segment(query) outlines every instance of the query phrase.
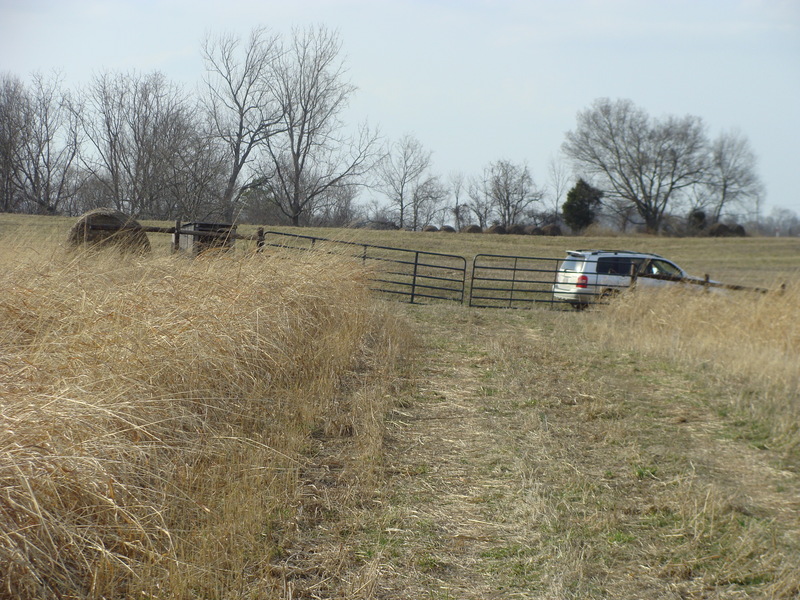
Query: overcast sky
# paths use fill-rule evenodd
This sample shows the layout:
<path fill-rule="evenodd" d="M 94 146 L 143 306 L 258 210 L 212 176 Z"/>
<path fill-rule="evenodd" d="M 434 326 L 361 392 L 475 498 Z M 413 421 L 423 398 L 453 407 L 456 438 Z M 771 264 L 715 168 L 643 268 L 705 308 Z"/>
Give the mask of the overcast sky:
<path fill-rule="evenodd" d="M 99 72 L 159 72 L 194 89 L 204 76 L 199 45 L 206 34 L 234 32 L 246 37 L 257 24 L 288 35 L 293 27 L 319 23 L 339 32 L 351 82 L 359 88 L 348 112 L 350 122 L 367 121 L 391 140 L 410 133 L 433 153 L 434 171 L 446 177 L 454 171 L 476 176 L 490 162 L 502 159 L 528 164 L 537 183 L 546 184 L 548 163 L 559 158 L 564 134 L 575 127 L 575 115 L 601 97 L 629 99 L 653 116 L 692 114 L 704 118 L 711 138 L 724 131 L 738 130 L 750 140 L 767 193 L 765 214 L 777 206 L 800 212 L 800 0 L 152 0 L 0 0 L 0 71 L 26 78 L 33 72 L 62 71 L 69 87 L 79 87 Z"/>

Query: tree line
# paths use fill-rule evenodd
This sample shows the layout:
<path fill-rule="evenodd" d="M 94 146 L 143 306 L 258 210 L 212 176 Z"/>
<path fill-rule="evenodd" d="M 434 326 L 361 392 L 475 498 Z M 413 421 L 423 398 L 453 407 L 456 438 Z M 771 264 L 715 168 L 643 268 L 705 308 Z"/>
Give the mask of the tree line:
<path fill-rule="evenodd" d="M 526 164 L 503 159 L 490 162 L 480 174 L 455 173 L 445 178 L 433 172 L 432 154 L 411 134 L 387 143 L 369 126 L 343 123 L 342 116 L 356 89 L 347 79 L 338 35 L 322 26 L 294 30 L 286 37 L 255 27 L 246 38 L 230 34 L 207 37 L 200 47 L 206 72 L 197 92 L 191 94 L 159 73 L 101 73 L 80 91 L 65 89 L 59 76 L 34 75 L 28 84 L 13 74 L 0 74 L 0 212 L 77 215 L 97 207 L 113 208 L 140 219 L 183 219 L 301 225 L 346 225 L 357 221 L 418 230 L 430 225 L 478 226 L 564 223 L 577 231 L 601 219 L 623 229 L 635 225 L 659 232 L 676 218 L 693 224 L 718 222 L 725 214 L 759 213 L 763 190 L 748 139 L 735 131 L 710 140 L 702 120 L 695 116 L 654 118 L 628 100 L 600 99 L 579 114 L 561 149 L 566 161 L 550 160 L 546 184 L 537 184 Z M 357 202 L 367 189 L 370 202 Z"/>

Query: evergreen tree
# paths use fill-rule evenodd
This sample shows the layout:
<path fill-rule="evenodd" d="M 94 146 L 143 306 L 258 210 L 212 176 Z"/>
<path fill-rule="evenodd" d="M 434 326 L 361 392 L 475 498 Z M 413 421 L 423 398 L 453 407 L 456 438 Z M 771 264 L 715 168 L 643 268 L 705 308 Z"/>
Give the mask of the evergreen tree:
<path fill-rule="evenodd" d="M 597 210 L 601 203 L 603 192 L 587 183 L 584 179 L 580 179 L 572 189 L 568 192 L 566 200 L 562 206 L 562 215 L 565 223 L 571 228 L 576 231 L 582 231 L 597 220 Z"/>

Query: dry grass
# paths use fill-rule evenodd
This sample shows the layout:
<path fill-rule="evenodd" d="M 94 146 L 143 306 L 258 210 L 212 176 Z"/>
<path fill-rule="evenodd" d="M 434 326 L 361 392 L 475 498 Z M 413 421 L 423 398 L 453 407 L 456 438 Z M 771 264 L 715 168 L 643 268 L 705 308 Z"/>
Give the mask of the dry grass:
<path fill-rule="evenodd" d="M 736 385 L 718 383 L 704 366 L 608 342 L 604 327 L 614 327 L 632 337 L 640 325 L 636 319 L 611 321 L 609 311 L 561 313 L 553 311 L 451 311 L 423 309 L 414 315 L 425 322 L 426 354 L 416 403 L 399 414 L 403 445 L 388 458 L 396 463 L 392 518 L 381 530 L 395 532 L 388 542 L 380 538 L 397 578 L 387 577 L 382 598 L 424 597 L 448 598 L 796 598 L 800 590 L 800 539 L 798 463 L 792 457 L 729 432 L 749 428 L 757 421 L 735 414 Z M 730 405 L 727 415 L 717 408 Z"/>
<path fill-rule="evenodd" d="M 8 235 L 0 241 L 0 429 L 0 570 L 3 574 L 0 596 L 10 598 L 192 597 L 269 596 L 286 587 L 287 575 L 273 569 L 297 532 L 292 526 L 303 504 L 301 479 L 315 466 L 318 436 L 347 440 L 351 457 L 372 456 L 382 441 L 376 429 L 405 339 L 395 321 L 369 297 L 360 269 L 333 257 L 227 256 L 192 261 L 168 256 L 133 257 L 116 254 L 67 254 L 54 242 L 30 251 L 30 240 Z M 360 467 L 362 483 L 372 489 L 368 468 Z"/>
<path fill-rule="evenodd" d="M 769 442 L 780 441 L 790 453 L 800 454 L 798 436 L 800 416 L 800 283 L 795 282 L 783 289 L 764 294 L 743 292 L 715 293 L 696 293 L 679 289 L 626 294 L 596 315 L 592 322 L 595 336 L 604 344 L 658 359 L 666 359 L 691 368 L 703 367 L 719 386 L 739 389 L 733 408 L 753 421 L 766 424 L 770 431 Z"/>
<path fill-rule="evenodd" d="M 55 243 L 31 249 L 39 220 L 0 219 L 0 390 L 0 541 L 1 597 L 316 598 L 796 598 L 800 592 L 800 485 L 797 449 L 797 240 L 560 239 L 513 236 L 341 232 L 333 237 L 471 256 L 476 252 L 557 257 L 569 246 L 620 246 L 658 251 L 700 274 L 717 264 L 735 279 L 708 270 L 715 279 L 768 287 L 777 279 L 791 283 L 783 295 L 630 295 L 607 307 L 582 312 L 473 310 L 454 306 L 381 308 L 368 296 L 361 271 L 334 257 L 247 256 L 244 243 L 231 255 L 189 261 L 167 256 L 168 235 L 154 240 L 152 258 L 64 253 Z M 408 349 L 407 322 L 394 314 L 408 314 L 422 344 L 413 371 L 396 371 Z M 71 222 L 49 220 L 54 239 L 61 242 Z M 408 377 L 416 386 L 392 387 Z"/>

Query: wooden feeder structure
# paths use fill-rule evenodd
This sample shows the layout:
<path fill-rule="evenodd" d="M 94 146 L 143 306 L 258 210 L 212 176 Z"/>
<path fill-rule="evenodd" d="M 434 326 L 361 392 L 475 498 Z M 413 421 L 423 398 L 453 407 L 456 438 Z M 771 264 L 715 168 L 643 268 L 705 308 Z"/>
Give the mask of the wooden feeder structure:
<path fill-rule="evenodd" d="M 189 222 L 180 225 L 179 249 L 190 253 L 194 255 L 198 255 L 210 250 L 233 250 L 236 233 L 236 225 L 220 223 L 196 222 Z"/>

